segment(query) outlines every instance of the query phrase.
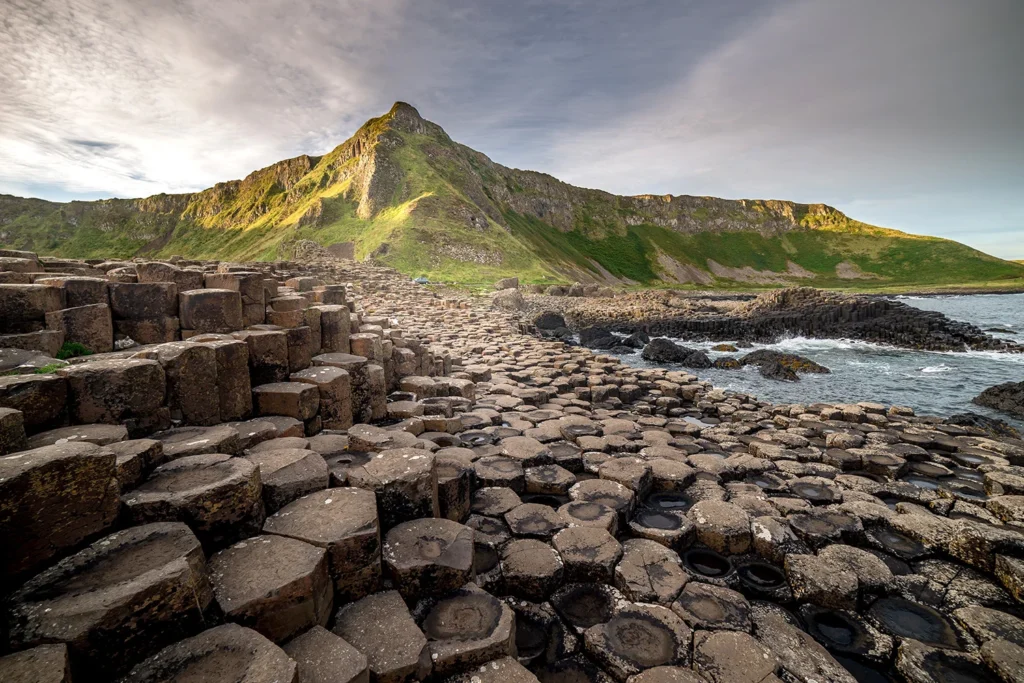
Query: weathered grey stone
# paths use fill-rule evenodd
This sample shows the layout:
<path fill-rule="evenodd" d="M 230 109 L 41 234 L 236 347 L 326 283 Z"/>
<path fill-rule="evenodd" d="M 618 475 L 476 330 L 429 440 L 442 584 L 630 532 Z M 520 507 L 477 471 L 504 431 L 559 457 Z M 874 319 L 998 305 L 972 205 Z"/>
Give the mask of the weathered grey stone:
<path fill-rule="evenodd" d="M 380 683 L 401 683 L 405 681 L 426 679 L 431 670 L 431 660 L 427 640 L 413 619 L 398 591 L 388 591 L 368 596 L 341 609 L 338 613 L 333 632 L 351 644 L 366 656 L 372 679 Z"/>
<path fill-rule="evenodd" d="M 42 645 L 5 656 L 0 658 L 0 678 L 8 683 L 71 683 L 71 673 L 67 645 L 61 644 Z"/>
<path fill-rule="evenodd" d="M 310 450 L 291 448 L 258 451 L 248 453 L 244 458 L 258 467 L 262 483 L 262 494 L 265 508 L 268 513 L 274 512 L 302 496 L 328 487 L 330 474 L 327 464 L 322 456 Z M 277 439 L 263 443 L 268 444 Z"/>
<path fill-rule="evenodd" d="M 119 506 L 114 453 L 89 443 L 69 443 L 49 446 L 0 457 L 0 528 L 6 549 L 0 556 L 0 583 L 6 583 L 39 568 L 55 557 L 74 548 L 86 540 L 106 530 L 116 519 Z"/>
<path fill-rule="evenodd" d="M 331 632 L 319 626 L 315 626 L 283 646 L 285 653 L 297 663 L 300 683 L 370 683 L 367 657 L 343 639 Z"/>
<path fill-rule="evenodd" d="M 311 627 L 326 624 L 333 607 L 333 586 L 329 575 L 326 550 L 292 538 L 274 535 L 250 537 L 210 557 L 210 572 L 215 598 L 223 614 L 229 620 L 254 629 L 274 642 L 282 642 Z"/>
<path fill-rule="evenodd" d="M 435 517 L 439 516 L 438 487 L 435 457 L 427 451 L 413 448 L 399 448 L 382 451 L 363 465 L 350 468 L 348 476 L 350 484 L 376 493 L 381 524 L 386 530 L 404 521 L 425 517 Z"/>
<path fill-rule="evenodd" d="M 204 612 L 212 598 L 203 551 L 197 539 L 183 523 L 161 523 L 135 527 L 112 534 L 34 577 L 11 598 L 12 640 L 21 647 L 63 641 L 84 671 L 107 677 L 124 672 L 134 664 L 201 626 Z"/>

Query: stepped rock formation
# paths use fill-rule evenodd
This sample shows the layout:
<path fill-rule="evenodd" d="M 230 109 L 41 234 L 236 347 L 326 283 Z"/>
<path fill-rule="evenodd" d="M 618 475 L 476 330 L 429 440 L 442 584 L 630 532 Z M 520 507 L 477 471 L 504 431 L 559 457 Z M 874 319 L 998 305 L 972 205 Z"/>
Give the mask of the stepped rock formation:
<path fill-rule="evenodd" d="M 184 256 L 244 260 L 295 258 L 295 244 L 304 240 L 327 246 L 350 242 L 357 258 L 375 257 L 409 275 L 478 283 L 516 275 L 525 282 L 686 283 L 701 285 L 742 282 L 753 285 L 803 283 L 818 286 L 935 286 L 971 283 L 1021 288 L 1024 266 L 997 259 L 951 241 L 910 235 L 863 224 L 826 205 L 772 200 L 730 200 L 707 197 L 662 195 L 622 196 L 568 185 L 546 174 L 508 168 L 451 139 L 440 126 L 423 119 L 411 105 L 397 102 L 387 115 L 368 121 L 347 141 L 323 156 L 301 155 L 197 193 L 62 204 L 0 195 L 0 246 L 68 257 Z"/>
<path fill-rule="evenodd" d="M 378 265 L 314 255 L 299 262 L 60 260 L 6 251 L 0 257 L 33 283 L 0 283 L 0 598 L 5 638 L 0 643 L 0 680 L 245 683 L 392 682 L 492 683 L 555 681 L 730 683 L 853 683 L 857 680 L 1019 680 L 1024 634 L 1024 441 L 988 429 L 870 402 L 771 405 L 751 396 L 716 389 L 687 371 L 625 366 L 613 357 L 532 335 L 531 315 L 483 297 L 447 296 Z M 800 292 L 731 305 L 740 313 L 789 310 Z M 110 325 L 79 326 L 78 308 Z"/>

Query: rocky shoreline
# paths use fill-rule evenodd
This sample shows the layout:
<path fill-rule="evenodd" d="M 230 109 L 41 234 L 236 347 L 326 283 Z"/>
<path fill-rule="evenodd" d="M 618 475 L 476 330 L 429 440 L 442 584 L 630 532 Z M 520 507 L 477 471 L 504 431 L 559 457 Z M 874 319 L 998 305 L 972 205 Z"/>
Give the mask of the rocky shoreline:
<path fill-rule="evenodd" d="M 938 351 L 995 350 L 1013 353 L 1024 353 L 1024 344 L 997 338 L 970 324 L 951 320 L 940 313 L 918 309 L 896 300 L 843 294 L 803 287 L 772 291 L 750 299 L 692 296 L 660 291 L 646 291 L 610 297 L 555 297 L 532 295 L 524 300 L 524 308 L 537 313 L 551 311 L 560 313 L 572 330 L 597 327 L 627 334 L 641 331 L 652 337 L 665 336 L 687 340 L 774 343 L 787 336 L 804 336 L 820 338 L 847 338 L 904 348 Z"/>
<path fill-rule="evenodd" d="M 0 379 L 0 535 L 3 539 L 4 647 L 0 654 L 0 681 L 376 681 L 676 683 L 1022 680 L 1024 671 L 1024 440 L 875 403 L 776 405 L 716 389 L 687 371 L 629 368 L 613 357 L 532 335 L 535 316 L 496 308 L 486 299 L 444 297 L 374 265 L 313 258 L 301 264 L 61 262 L 4 253 L 2 339 L 33 355 Z M 814 326 L 853 325 L 916 343 L 987 343 L 975 333 L 891 308 L 835 305 L 857 320 L 815 318 Z M 74 339 L 110 347 L 63 365 L 53 357 Z M 773 324 L 796 320 L 789 298 Z M 749 320 L 740 302 L 727 302 L 736 320 Z M 167 335 L 144 343 L 128 329 Z M 762 300 L 758 320 L 773 318 Z"/>

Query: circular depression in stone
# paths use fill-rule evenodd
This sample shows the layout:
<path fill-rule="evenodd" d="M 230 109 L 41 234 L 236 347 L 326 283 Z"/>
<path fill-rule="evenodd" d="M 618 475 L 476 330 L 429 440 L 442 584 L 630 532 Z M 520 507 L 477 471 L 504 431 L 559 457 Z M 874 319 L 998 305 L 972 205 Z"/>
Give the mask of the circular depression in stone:
<path fill-rule="evenodd" d="M 522 613 L 516 613 L 516 626 L 515 639 L 518 655 L 522 658 L 533 658 L 543 653 L 547 646 L 548 634 L 547 625 Z"/>
<path fill-rule="evenodd" d="M 596 521 L 600 519 L 612 509 L 602 504 L 588 501 L 577 501 L 571 503 L 567 511 L 573 517 L 582 521 Z"/>
<path fill-rule="evenodd" d="M 564 425 L 559 429 L 566 439 L 573 439 L 582 436 L 594 436 L 598 435 L 599 431 L 596 425 L 576 424 L 572 424 L 568 425 Z"/>
<path fill-rule="evenodd" d="M 863 624 L 851 615 L 843 612 L 807 605 L 800 610 L 808 632 L 825 647 L 831 650 L 843 653 L 862 656 L 868 654 L 873 646 L 873 639 Z"/>
<path fill-rule="evenodd" d="M 939 647 L 960 648 L 954 629 L 942 614 L 927 606 L 897 597 L 878 599 L 869 610 L 869 614 L 888 632 L 898 637 L 915 639 L 929 645 Z"/>
<path fill-rule="evenodd" d="M 977 481 L 958 477 L 942 481 L 941 488 L 954 494 L 955 497 L 974 501 L 983 501 L 987 500 L 988 496 L 983 484 Z"/>
<path fill-rule="evenodd" d="M 694 502 L 682 492 L 668 491 L 670 492 L 660 492 L 651 494 L 647 499 L 646 506 L 650 508 L 659 508 L 663 510 L 676 510 L 681 512 L 685 512 L 693 506 Z"/>
<path fill-rule="evenodd" d="M 431 609 L 424 620 L 422 629 L 427 638 L 434 641 L 447 640 L 477 640 L 489 637 L 497 627 L 502 613 L 501 604 L 498 599 L 486 593 L 473 592 L 455 595 L 441 600 Z"/>
<path fill-rule="evenodd" d="M 800 482 L 790 485 L 789 489 L 795 495 L 812 503 L 825 504 L 834 502 L 836 498 L 835 492 L 827 486 L 808 482 Z"/>
<path fill-rule="evenodd" d="M 633 518 L 634 523 L 647 528 L 669 531 L 680 529 L 682 522 L 677 515 L 645 507 L 638 511 Z"/>
<path fill-rule="evenodd" d="M 612 591 L 602 584 L 591 584 L 570 584 L 556 592 L 551 598 L 551 603 L 559 613 L 570 625 L 583 629 L 599 624 L 606 623 L 611 619 L 615 611 L 615 601 L 616 597 Z"/>
<path fill-rule="evenodd" d="M 940 483 L 936 480 L 932 478 L 916 474 L 912 474 L 907 476 L 902 477 L 901 481 L 908 483 L 925 490 L 935 491 L 939 489 Z"/>
<path fill-rule="evenodd" d="M 880 475 L 862 470 L 854 470 L 845 473 L 845 474 L 868 479 L 877 483 L 883 484 L 887 482 L 886 478 Z"/>
<path fill-rule="evenodd" d="M 606 631 L 608 644 L 615 654 L 644 668 L 649 668 L 669 664 L 675 657 L 676 646 L 674 634 L 664 625 L 646 614 L 634 612 L 617 615 L 607 624 Z"/>
<path fill-rule="evenodd" d="M 925 547 L 921 543 L 905 535 L 894 530 L 883 527 L 869 531 L 868 534 L 880 547 L 898 557 L 905 559 L 913 559 L 925 553 Z"/>
<path fill-rule="evenodd" d="M 851 674 L 858 683 L 893 683 L 893 679 L 883 672 L 857 660 L 834 653 L 833 657 L 839 664 Z"/>
<path fill-rule="evenodd" d="M 767 473 L 761 473 L 749 475 L 746 479 L 747 482 L 755 485 L 764 490 L 773 491 L 778 491 L 784 489 L 786 484 L 785 480 L 775 475 Z"/>
<path fill-rule="evenodd" d="M 480 543 L 476 543 L 474 557 L 474 570 L 476 574 L 484 574 L 491 571 L 498 565 L 500 557 L 497 551 L 491 545 Z"/>
<path fill-rule="evenodd" d="M 772 590 L 783 586 L 787 584 L 786 576 L 782 570 L 768 563 L 758 561 L 754 561 L 742 565 L 736 568 L 737 575 L 741 583 L 749 588 L 756 590 Z"/>
<path fill-rule="evenodd" d="M 923 461 L 911 462 L 908 467 L 911 472 L 924 477 L 935 478 L 947 477 L 951 475 L 951 471 L 947 468 L 939 464 Z"/>
<path fill-rule="evenodd" d="M 688 550 L 683 557 L 683 563 L 695 573 L 712 578 L 723 578 L 733 572 L 733 566 L 729 558 L 710 549 L 701 548 Z"/>
<path fill-rule="evenodd" d="M 463 443 L 470 448 L 488 445 L 494 443 L 495 439 L 491 434 L 481 431 L 468 431 L 458 435 Z"/>

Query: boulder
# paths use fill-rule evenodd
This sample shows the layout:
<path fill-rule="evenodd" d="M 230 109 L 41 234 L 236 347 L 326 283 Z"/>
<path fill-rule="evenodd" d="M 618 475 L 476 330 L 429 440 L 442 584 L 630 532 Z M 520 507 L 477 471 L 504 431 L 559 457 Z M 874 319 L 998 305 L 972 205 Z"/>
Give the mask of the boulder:
<path fill-rule="evenodd" d="M 644 347 L 640 356 L 645 360 L 662 363 L 675 363 L 692 368 L 708 368 L 712 366 L 711 361 L 703 351 L 686 348 L 675 343 L 668 339 L 662 337 L 653 339 Z"/>
<path fill-rule="evenodd" d="M 227 333 L 239 330 L 243 327 L 241 299 L 239 292 L 225 289 L 196 289 L 179 293 L 179 315 L 182 329 L 193 331 L 198 334 L 207 333 Z"/>
<path fill-rule="evenodd" d="M 1019 417 L 1024 417 L 1024 382 L 1007 382 L 987 389 L 973 399 L 974 403 Z"/>

